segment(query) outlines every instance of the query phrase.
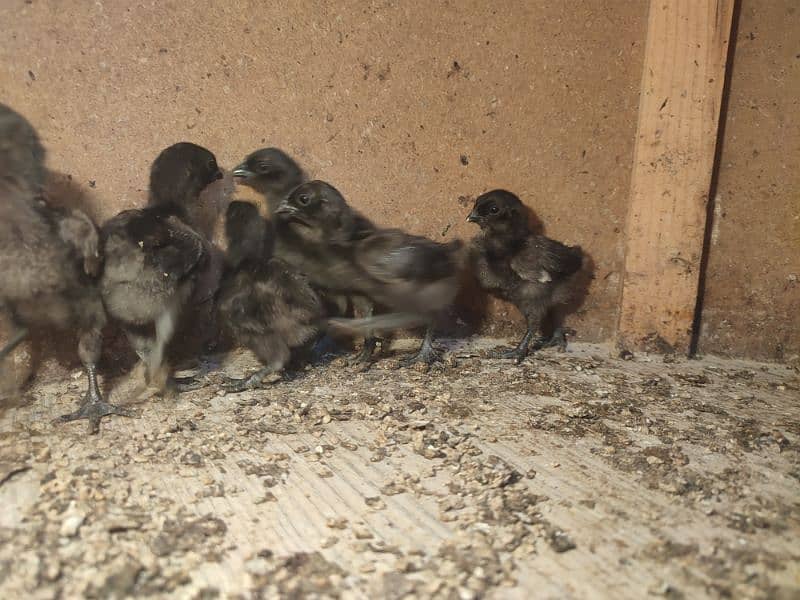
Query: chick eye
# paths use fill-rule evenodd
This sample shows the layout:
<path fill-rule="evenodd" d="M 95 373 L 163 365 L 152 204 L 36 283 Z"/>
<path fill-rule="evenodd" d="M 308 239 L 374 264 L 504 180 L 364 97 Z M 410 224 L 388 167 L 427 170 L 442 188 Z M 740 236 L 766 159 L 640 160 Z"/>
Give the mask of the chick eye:
<path fill-rule="evenodd" d="M 499 209 L 497 206 L 493 206 L 490 208 L 490 212 L 491 214 L 495 214 L 499 213 Z"/>
<path fill-rule="evenodd" d="M 259 170 L 263 172 L 269 171 L 271 167 L 271 164 L 267 162 L 262 162 L 258 164 L 258 166 Z"/>
<path fill-rule="evenodd" d="M 301 194 L 298 198 L 298 200 L 299 204 L 304 205 L 308 205 L 310 201 L 310 197 L 306 194 Z"/>
<path fill-rule="evenodd" d="M 216 170 L 217 167 L 216 162 L 214 159 L 210 159 L 207 164 L 208 169 L 214 171 L 212 170 Z"/>

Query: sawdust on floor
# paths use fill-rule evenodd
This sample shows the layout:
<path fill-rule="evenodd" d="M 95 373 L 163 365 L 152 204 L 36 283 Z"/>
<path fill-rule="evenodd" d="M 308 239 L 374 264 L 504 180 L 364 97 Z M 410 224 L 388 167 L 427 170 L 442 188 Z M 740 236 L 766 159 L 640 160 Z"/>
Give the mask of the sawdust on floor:
<path fill-rule="evenodd" d="M 640 355 L 628 360 L 610 358 L 609 347 L 575 344 L 568 353 L 541 352 L 519 365 L 483 357 L 491 339 L 450 343 L 451 355 L 442 368 L 398 370 L 396 358 L 384 358 L 367 370 L 347 367 L 342 359 L 305 370 L 262 390 L 224 396 L 209 373 L 209 386 L 171 400 L 152 399 L 138 405 L 142 418 L 106 418 L 98 436 L 86 436 L 83 422 L 54 427 L 50 419 L 75 407 L 84 384 L 82 377 L 36 386 L 27 405 L 6 411 L 0 425 L 0 596 L 34 598 L 143 596 L 193 598 L 235 597 L 450 598 L 606 598 L 680 597 L 795 598 L 800 594 L 800 391 L 798 373 L 780 365 L 711 359 L 691 360 Z M 256 365 L 244 352 L 225 357 L 221 368 L 236 376 Z M 118 384 L 111 399 L 125 402 L 126 384 Z"/>

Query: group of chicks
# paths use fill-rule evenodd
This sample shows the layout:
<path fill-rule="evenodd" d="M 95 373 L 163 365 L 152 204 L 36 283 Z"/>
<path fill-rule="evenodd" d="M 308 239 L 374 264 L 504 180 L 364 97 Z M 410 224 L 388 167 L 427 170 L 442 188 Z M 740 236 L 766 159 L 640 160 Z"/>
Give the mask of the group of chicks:
<path fill-rule="evenodd" d="M 236 343 L 253 351 L 263 367 L 246 379 L 226 379 L 225 388 L 233 392 L 257 388 L 267 376 L 281 373 L 295 351 L 337 334 L 365 337 L 358 361 L 370 361 L 381 333 L 424 325 L 426 332 L 420 349 L 404 363 L 432 362 L 440 358 L 433 345 L 434 321 L 455 301 L 464 268 L 470 270 L 484 290 L 517 306 L 527 320 L 527 331 L 517 347 L 498 355 L 522 361 L 533 344 L 566 346 L 562 329 L 557 326 L 549 340 L 533 339 L 550 309 L 568 300 L 583 259 L 580 247 L 569 247 L 531 231 L 523 204 L 510 192 L 495 189 L 478 197 L 468 219 L 482 230 L 466 249 L 460 241 L 441 243 L 396 229 L 379 227 L 350 206 L 338 190 L 322 180 L 309 181 L 300 166 L 282 150 L 267 148 L 254 152 L 232 171 L 235 180 L 263 195 L 269 215 L 265 219 L 254 204 L 233 199 L 225 211 L 226 248 L 223 272 L 215 286 L 214 303 L 220 322 Z M 140 360 L 146 384 L 161 389 L 192 389 L 198 382 L 172 377 L 164 354 L 217 249 L 195 222 L 201 191 L 224 175 L 211 151 L 194 144 L 181 142 L 162 150 L 151 166 L 147 206 L 121 212 L 99 228 L 82 211 L 55 207 L 43 194 L 45 151 L 33 126 L 17 112 L 0 103 L 0 307 L 13 327 L 10 339 L 0 353 L 0 362 L 26 337 L 29 327 L 48 326 L 79 332 L 78 354 L 88 376 L 88 389 L 80 408 L 59 421 L 89 419 L 91 432 L 97 432 L 102 416 L 134 414 L 131 410 L 105 402 L 98 387 L 97 366 L 102 350 L 102 331 L 108 320 L 118 323 Z"/>

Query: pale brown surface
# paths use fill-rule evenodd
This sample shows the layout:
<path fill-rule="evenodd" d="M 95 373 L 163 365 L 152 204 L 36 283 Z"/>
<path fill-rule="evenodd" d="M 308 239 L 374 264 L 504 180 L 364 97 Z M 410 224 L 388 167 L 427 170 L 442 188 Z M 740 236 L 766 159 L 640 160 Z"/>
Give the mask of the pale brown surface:
<path fill-rule="evenodd" d="M 795 0 L 743 0 L 731 80 L 727 122 L 725 130 L 711 240 L 700 344 L 701 351 L 731 355 L 747 355 L 772 359 L 796 359 L 800 353 L 800 117 L 800 45 L 797 40 L 800 29 L 800 6 Z"/>
<path fill-rule="evenodd" d="M 617 320 L 622 264 L 622 232 L 627 207 L 648 5 L 647 1 L 595 0 L 578 3 L 515 0 L 498 5 L 480 2 L 376 4 L 358 2 L 220 3 L 209 6 L 187 0 L 159 3 L 7 0 L 0 7 L 0 99 L 25 113 L 42 132 L 50 151 L 50 167 L 67 174 L 90 195 L 91 212 L 101 219 L 144 200 L 149 161 L 166 145 L 182 138 L 208 145 L 229 168 L 253 147 L 272 143 L 295 153 L 312 174 L 333 181 L 359 207 L 377 220 L 441 238 L 472 236 L 475 230 L 463 222 L 472 198 L 485 189 L 502 185 L 519 193 L 538 213 L 551 236 L 584 246 L 596 265 L 596 278 L 581 312 L 569 320 L 582 340 L 610 340 Z M 798 271 L 800 173 L 797 111 L 800 88 L 796 42 L 799 16 L 793 0 L 763 3 L 745 0 L 733 81 L 700 350 L 736 355 L 751 354 L 770 358 L 797 355 L 800 342 Z M 488 331 L 506 331 L 520 319 L 513 308 L 492 302 Z"/>
<path fill-rule="evenodd" d="M 584 246 L 597 264 L 597 277 L 583 315 L 571 320 L 582 339 L 607 339 L 613 331 L 618 292 L 619 256 L 635 127 L 647 3 L 598 0 L 576 3 L 517 0 L 500 4 L 473 1 L 377 3 L 355 1 L 291 2 L 149 2 L 61 0 L 0 2 L 0 85 L 2 100 L 24 112 L 41 131 L 50 152 L 50 165 L 88 186 L 101 218 L 143 201 L 149 163 L 163 146 L 185 139 L 209 146 L 224 166 L 233 167 L 250 149 L 275 144 L 294 154 L 313 175 L 330 180 L 356 205 L 378 221 L 442 239 L 473 236 L 475 227 L 464 222 L 475 195 L 500 185 L 516 192 L 537 211 L 552 236 Z M 519 318 L 514 309 L 499 307 L 495 325 Z"/>
<path fill-rule="evenodd" d="M 0 419 L 0 597 L 103 597 L 210 598 L 212 589 L 229 598 L 266 585 L 265 599 L 299 589 L 350 598 L 613 598 L 796 598 L 800 590 L 800 559 L 798 375 L 784 366 L 714 359 L 666 361 L 641 354 L 631 361 L 608 359 L 609 347 L 580 344 L 567 353 L 541 352 L 519 365 L 477 357 L 493 341 L 451 346 L 458 359 L 441 371 L 392 370 L 393 359 L 385 359 L 364 373 L 337 364 L 318 367 L 256 392 L 218 397 L 215 384 L 172 400 L 153 399 L 140 404 L 141 419 L 105 419 L 98 437 L 85 437 L 85 422 L 55 427 L 48 420 L 74 407 L 84 383 L 81 377 L 33 388 L 31 402 Z M 256 366 L 246 355 L 238 354 L 224 368 L 236 376 Z M 129 402 L 125 386 L 116 386 L 115 400 Z"/>
<path fill-rule="evenodd" d="M 625 255 L 618 335 L 618 345 L 630 349 L 674 350 L 687 355 L 690 348 L 706 224 L 706 208 L 711 182 L 731 29 L 734 0 L 679 0 L 669 3 L 653 0 L 650 6 L 631 185 L 631 195 L 625 231 Z"/>

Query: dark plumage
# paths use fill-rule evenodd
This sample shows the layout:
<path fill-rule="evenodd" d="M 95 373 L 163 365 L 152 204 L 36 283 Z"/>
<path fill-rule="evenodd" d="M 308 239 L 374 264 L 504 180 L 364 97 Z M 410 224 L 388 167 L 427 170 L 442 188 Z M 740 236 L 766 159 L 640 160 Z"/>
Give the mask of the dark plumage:
<path fill-rule="evenodd" d="M 271 218 L 273 217 L 278 206 L 294 188 L 307 181 L 307 176 L 296 162 L 282 150 L 275 148 L 265 148 L 252 152 L 232 171 L 238 182 L 254 189 L 265 197 Z M 317 289 L 322 299 L 331 310 L 341 314 L 348 310 L 348 300 L 353 309 L 362 316 L 372 316 L 374 308 L 373 303 L 367 298 L 357 295 L 350 297 L 316 278 L 314 273 L 309 273 L 311 282 Z M 355 362 L 368 362 L 372 357 L 377 341 L 373 336 L 367 333 L 361 353 L 355 358 Z M 360 216 L 360 227 L 365 230 L 375 228 L 365 217 Z M 283 246 L 278 246 L 278 257 L 283 250 Z M 279 236 L 283 231 L 277 231 Z"/>
<path fill-rule="evenodd" d="M 228 381 L 226 387 L 230 391 L 238 391 L 259 386 L 266 376 L 281 371 L 290 359 L 292 350 L 308 343 L 317 335 L 320 323 L 324 315 L 322 303 L 305 276 L 297 272 L 282 260 L 272 257 L 267 223 L 261 218 L 256 207 L 248 202 L 234 201 L 228 207 L 225 227 L 228 244 L 226 271 L 220 287 L 218 304 L 222 322 L 231 332 L 235 340 L 255 353 L 264 367 L 249 378 Z"/>
<path fill-rule="evenodd" d="M 517 347 L 499 355 L 521 362 L 527 354 L 535 333 L 550 310 L 571 299 L 576 274 L 582 268 L 583 254 L 579 246 L 570 247 L 544 236 L 535 234 L 530 230 L 524 208 L 518 197 L 504 190 L 493 190 L 478 197 L 467 220 L 480 225 L 481 233 L 473 239 L 470 251 L 472 266 L 482 288 L 497 297 L 512 303 L 522 312 L 527 322 L 527 331 Z M 566 339 L 559 323 L 550 340 L 545 341 L 542 345 L 554 345 L 566 349 Z"/>
<path fill-rule="evenodd" d="M 146 382 L 163 389 L 168 379 L 168 371 L 163 367 L 165 349 L 173 335 L 183 308 L 192 295 L 197 278 L 209 261 L 209 245 L 206 239 L 193 228 L 191 216 L 202 189 L 223 176 L 211 151 L 194 144 L 182 142 L 169 147 L 160 153 L 151 167 L 148 207 L 141 209 L 126 210 L 109 220 L 102 228 L 105 251 L 105 267 L 99 284 L 107 313 L 121 324 L 137 354 L 144 363 Z"/>
<path fill-rule="evenodd" d="M 396 229 L 379 229 L 348 205 L 338 190 L 323 181 L 312 181 L 297 187 L 276 210 L 276 254 L 324 288 L 350 295 L 362 295 L 394 312 L 373 317 L 352 320 L 334 319 L 330 324 L 353 332 L 368 333 L 373 330 L 387 330 L 424 324 L 428 327 L 421 350 L 408 362 L 436 360 L 437 355 L 432 346 L 432 325 L 436 315 L 450 305 L 457 293 L 459 261 L 457 253 L 461 243 L 440 244 L 423 237 L 411 235 Z"/>
<path fill-rule="evenodd" d="M 262 194 L 266 199 L 270 214 L 274 214 L 277 207 L 289 192 L 306 180 L 305 174 L 298 164 L 282 150 L 275 148 L 265 148 L 254 151 L 250 154 L 238 165 L 233 169 L 233 174 L 237 181 L 252 188 Z"/>
<path fill-rule="evenodd" d="M 100 418 L 110 414 L 131 415 L 129 411 L 111 405 L 103 401 L 97 384 L 96 367 L 102 348 L 102 330 L 106 317 L 95 279 L 101 264 L 99 236 L 93 222 L 82 211 L 57 209 L 50 206 L 41 198 L 41 187 L 43 183 L 45 151 L 34 129 L 23 117 L 4 105 L 0 105 L 0 279 L 0 306 L 9 317 L 14 331 L 7 346 L 0 351 L 0 361 L 9 354 L 26 336 L 30 326 L 47 326 L 80 332 L 78 354 L 87 373 L 89 386 L 79 411 L 62 417 L 63 422 L 87 417 L 92 432 L 98 431 Z"/>

